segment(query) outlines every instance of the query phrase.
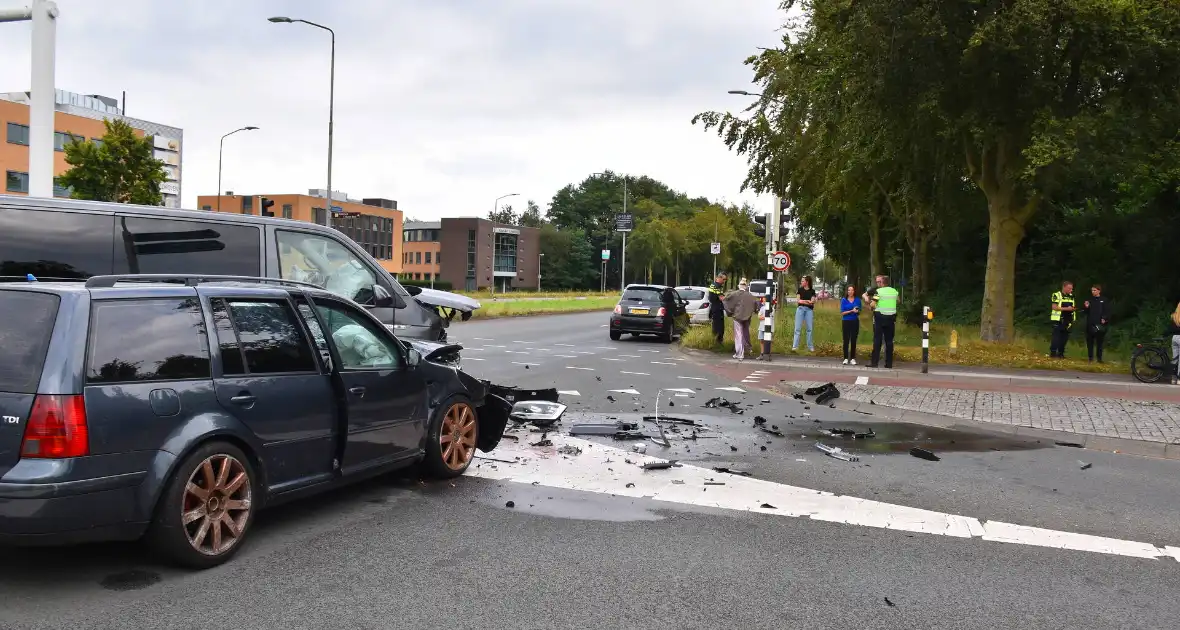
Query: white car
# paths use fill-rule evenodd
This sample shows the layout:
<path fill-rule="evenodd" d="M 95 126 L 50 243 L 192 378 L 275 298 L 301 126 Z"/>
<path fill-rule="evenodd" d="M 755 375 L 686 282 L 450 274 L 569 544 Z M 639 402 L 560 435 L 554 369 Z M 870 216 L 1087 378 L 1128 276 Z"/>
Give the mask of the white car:
<path fill-rule="evenodd" d="M 674 288 L 682 299 L 688 302 L 686 307 L 686 311 L 690 316 L 690 324 L 704 324 L 709 323 L 709 317 L 708 312 L 709 308 L 708 293 L 707 287 L 695 286 L 679 286 Z"/>

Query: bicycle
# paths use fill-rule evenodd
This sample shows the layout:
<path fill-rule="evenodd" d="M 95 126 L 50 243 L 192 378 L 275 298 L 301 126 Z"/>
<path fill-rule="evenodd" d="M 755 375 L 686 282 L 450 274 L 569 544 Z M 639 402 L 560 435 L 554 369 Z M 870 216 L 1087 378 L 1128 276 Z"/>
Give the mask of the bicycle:
<path fill-rule="evenodd" d="M 1176 374 L 1177 362 L 1180 357 L 1174 358 L 1169 358 L 1170 352 L 1171 337 L 1157 337 L 1150 342 L 1137 344 L 1131 358 L 1131 372 L 1136 379 L 1144 383 L 1154 383 Z"/>

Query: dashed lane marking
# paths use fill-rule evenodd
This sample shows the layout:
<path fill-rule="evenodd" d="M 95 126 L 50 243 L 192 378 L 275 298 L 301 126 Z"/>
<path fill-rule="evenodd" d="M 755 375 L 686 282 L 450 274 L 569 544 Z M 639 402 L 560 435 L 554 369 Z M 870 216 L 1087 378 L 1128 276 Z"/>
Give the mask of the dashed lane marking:
<path fill-rule="evenodd" d="M 495 454 L 510 460 L 516 455 L 516 463 L 471 467 L 468 476 L 639 499 L 748 512 L 775 517 L 802 518 L 831 523 L 947 537 L 1157 560 L 1165 558 L 1180 559 L 1180 547 L 1025 526 L 887 503 L 752 478 L 721 474 L 698 465 L 682 464 L 671 474 L 653 474 L 642 469 L 644 463 L 663 460 L 631 453 L 590 441 L 552 434 L 553 446 L 539 449 L 516 443 L 501 443 Z M 554 447 L 577 446 L 583 454 L 569 458 L 557 456 Z M 702 492 L 705 482 L 724 478 L 724 491 Z M 618 463 L 628 457 L 638 460 L 633 466 Z"/>
<path fill-rule="evenodd" d="M 510 362 L 515 365 L 530 366 L 540 366 L 541 364 L 536 363 L 520 362 Z"/>
<path fill-rule="evenodd" d="M 594 371 L 594 368 L 583 367 L 571 366 L 565 366 L 567 370 L 568 369 L 587 371 Z"/>
<path fill-rule="evenodd" d="M 618 356 L 624 358 L 642 358 L 638 355 L 622 354 L 620 354 L 616 356 Z"/>
<path fill-rule="evenodd" d="M 616 362 L 621 362 L 624 360 L 622 359 L 606 357 L 602 357 L 601 356 L 602 360 Z"/>
<path fill-rule="evenodd" d="M 485 341 L 494 341 L 494 339 L 488 338 L 473 337 L 472 339 L 474 340 Z"/>
<path fill-rule="evenodd" d="M 678 364 L 670 362 L 651 361 L 650 363 L 652 364 L 663 365 L 669 365 L 674 366 Z"/>
<path fill-rule="evenodd" d="M 624 371 L 620 371 L 619 374 L 635 375 L 650 376 L 650 374 L 648 373 L 636 372 Z"/>
<path fill-rule="evenodd" d="M 572 344 L 556 343 L 552 344 L 555 346 L 564 347 L 576 347 Z"/>
<path fill-rule="evenodd" d="M 694 390 L 686 388 L 662 388 L 662 391 L 681 393 L 687 394 L 691 394 L 695 393 Z"/>
<path fill-rule="evenodd" d="M 741 393 L 746 393 L 746 390 L 739 387 L 717 387 L 716 390 L 721 391 L 727 391 Z"/>
<path fill-rule="evenodd" d="M 580 396 L 582 395 L 576 390 L 558 390 L 557 394 L 561 395 Z"/>
<path fill-rule="evenodd" d="M 526 355 L 531 354 L 528 352 L 507 350 L 506 350 L 505 349 L 505 353 Z"/>
<path fill-rule="evenodd" d="M 487 359 L 472 357 L 464 357 L 463 360 L 466 361 L 484 361 Z"/>
<path fill-rule="evenodd" d="M 637 396 L 642 394 L 640 392 L 634 389 L 616 389 L 612 390 L 608 390 L 609 392 L 616 393 L 620 393 L 633 395 Z"/>
<path fill-rule="evenodd" d="M 565 358 L 569 359 L 576 358 L 580 358 L 576 355 L 552 355 L 555 357 Z"/>
<path fill-rule="evenodd" d="M 692 380 L 705 381 L 709 379 L 703 377 L 681 376 L 676 377 L 679 379 L 686 380 Z"/>

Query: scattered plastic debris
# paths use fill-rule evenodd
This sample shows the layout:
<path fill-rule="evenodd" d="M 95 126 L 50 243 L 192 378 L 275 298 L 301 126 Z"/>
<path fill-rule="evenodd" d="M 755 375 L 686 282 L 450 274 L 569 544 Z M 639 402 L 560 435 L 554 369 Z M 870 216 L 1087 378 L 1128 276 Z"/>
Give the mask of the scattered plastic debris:
<path fill-rule="evenodd" d="M 505 507 L 509 508 L 513 508 L 516 506 L 515 505 L 514 501 L 510 500 L 505 503 Z"/>
<path fill-rule="evenodd" d="M 777 509 L 777 507 L 772 505 L 768 503 L 763 503 L 759 506 L 764 509 Z"/>
<path fill-rule="evenodd" d="M 1084 448 L 1084 445 L 1079 443 L 1072 442 L 1057 441 L 1053 443 L 1058 446 L 1076 448 Z"/>
<path fill-rule="evenodd" d="M 804 398 L 802 394 L 795 393 L 794 395 L 793 393 L 793 398 L 796 400 L 804 400 Z"/>
<path fill-rule="evenodd" d="M 847 462 L 858 462 L 860 458 L 847 452 L 838 447 L 832 447 L 817 441 L 815 447 L 830 457 Z"/>
<path fill-rule="evenodd" d="M 762 399 L 761 402 L 761 404 L 769 404 L 772 402 L 768 399 Z"/>
<path fill-rule="evenodd" d="M 784 433 L 776 429 L 769 429 L 765 427 L 761 427 L 761 431 L 768 434 L 774 435 L 777 437 L 786 437 Z"/>
<path fill-rule="evenodd" d="M 685 482 L 682 480 L 672 480 L 671 483 L 675 485 L 684 485 Z"/>
<path fill-rule="evenodd" d="M 888 597 L 884 597 L 884 602 L 890 607 L 896 607 L 896 604 L 891 601 Z"/>
<path fill-rule="evenodd" d="M 1091 468 L 1092 467 L 1092 463 L 1085 462 L 1079 461 L 1080 469 L 1082 470 L 1086 470 Z"/>
<path fill-rule="evenodd" d="M 668 469 L 679 465 L 676 460 L 666 460 L 668 461 L 650 462 L 643 464 L 642 468 L 646 470 L 657 470 Z"/>
<path fill-rule="evenodd" d="M 736 446 L 730 445 L 729 447 L 731 451 L 735 452 L 739 450 Z"/>
<path fill-rule="evenodd" d="M 570 445 L 566 445 L 558 448 L 558 453 L 566 455 L 572 455 L 576 456 L 582 454 L 582 449 L 576 446 Z"/>
<path fill-rule="evenodd" d="M 512 460 L 504 459 L 481 454 L 476 454 L 475 457 L 479 459 L 498 462 L 503 463 L 512 463 L 514 464 L 519 462 L 519 456 Z"/>
<path fill-rule="evenodd" d="M 739 405 L 721 397 L 716 397 L 711 399 L 704 404 L 704 408 L 726 408 L 735 414 L 743 414 L 744 410 Z"/>
<path fill-rule="evenodd" d="M 681 424 L 691 426 L 701 426 L 695 421 L 690 419 L 671 416 L 663 416 L 645 415 L 642 419 L 646 422 L 665 422 L 677 424 Z"/>
<path fill-rule="evenodd" d="M 915 457 L 930 461 L 940 461 L 941 458 L 932 452 L 918 447 L 914 447 L 910 449 L 910 454 Z"/>
<path fill-rule="evenodd" d="M 852 436 L 856 434 L 855 430 L 836 428 L 830 428 L 825 430 L 833 436 Z"/>
<path fill-rule="evenodd" d="M 716 472 L 731 474 L 746 477 L 753 477 L 753 474 L 747 471 L 734 470 L 727 467 L 715 467 L 712 469 Z"/>
<path fill-rule="evenodd" d="M 755 426 L 763 425 L 767 423 L 767 419 L 762 416 L 755 416 L 753 422 Z"/>
<path fill-rule="evenodd" d="M 722 486 L 727 485 L 723 482 L 709 481 L 705 481 L 703 485 L 708 486 Z"/>
<path fill-rule="evenodd" d="M 542 439 L 536 442 L 530 444 L 531 446 L 542 447 L 552 446 L 553 444 L 551 440 L 545 437 L 542 438 Z"/>
<path fill-rule="evenodd" d="M 628 482 L 625 487 L 628 488 L 632 488 L 636 486 L 634 485 L 636 484 Z"/>
<path fill-rule="evenodd" d="M 646 453 L 647 447 L 647 443 L 641 443 L 632 445 L 632 451 L 641 454 Z"/>

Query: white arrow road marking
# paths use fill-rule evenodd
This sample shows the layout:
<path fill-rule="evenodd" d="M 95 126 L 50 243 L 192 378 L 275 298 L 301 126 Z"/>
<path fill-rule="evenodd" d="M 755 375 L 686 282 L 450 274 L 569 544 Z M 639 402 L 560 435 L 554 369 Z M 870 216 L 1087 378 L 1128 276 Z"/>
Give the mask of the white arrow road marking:
<path fill-rule="evenodd" d="M 706 468 L 686 464 L 671 471 L 644 471 L 640 464 L 661 459 L 645 457 L 589 441 L 561 435 L 549 435 L 555 446 L 570 445 L 583 449 L 580 457 L 562 458 L 553 449 L 533 449 L 524 444 L 500 443 L 495 456 L 507 459 L 520 456 L 518 463 L 471 467 L 467 476 L 588 492 L 785 517 L 808 518 L 819 521 L 965 539 L 980 538 L 987 541 L 1152 559 L 1180 557 L 1180 548 L 1119 539 L 1031 527 L 880 502 L 762 480 L 718 473 Z M 723 480 L 726 485 L 711 492 L 703 483 L 708 480 Z M 619 464 L 626 456 L 641 460 L 635 465 Z M 762 508 L 763 503 L 773 505 L 776 509 Z"/>
<path fill-rule="evenodd" d="M 647 373 L 637 372 L 624 371 L 620 371 L 620 374 L 637 375 L 649 376 L 651 374 Z"/>
<path fill-rule="evenodd" d="M 678 376 L 678 379 L 704 381 L 709 379 L 702 377 L 700 377 L 682 376 Z"/>
<path fill-rule="evenodd" d="M 560 395 L 581 396 L 581 394 L 576 390 L 559 390 L 557 393 Z"/>
<path fill-rule="evenodd" d="M 566 366 L 566 369 L 570 369 L 588 371 L 594 371 L 594 368 L 582 367 L 570 366 Z"/>
<path fill-rule="evenodd" d="M 746 393 L 746 390 L 738 387 L 717 387 L 716 390 L 723 391 L 728 391 L 742 393 Z"/>
<path fill-rule="evenodd" d="M 641 394 L 640 392 L 634 389 L 616 389 L 607 391 L 614 393 L 619 393 L 635 395 L 637 396 Z"/>

